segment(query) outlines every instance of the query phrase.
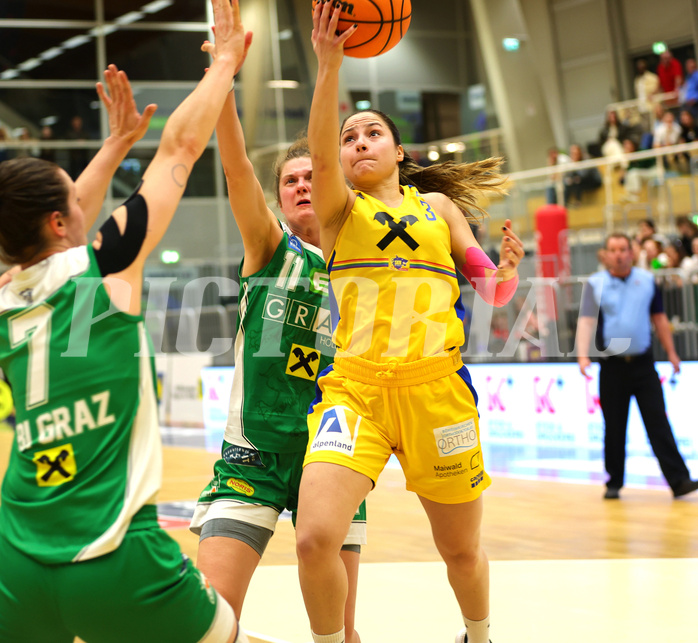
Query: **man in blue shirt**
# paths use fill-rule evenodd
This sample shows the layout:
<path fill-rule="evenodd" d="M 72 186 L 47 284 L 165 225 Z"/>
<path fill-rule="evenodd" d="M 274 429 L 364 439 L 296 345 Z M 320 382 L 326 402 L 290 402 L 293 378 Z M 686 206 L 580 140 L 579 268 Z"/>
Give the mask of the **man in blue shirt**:
<path fill-rule="evenodd" d="M 687 108 L 695 118 L 698 118 L 698 73 L 695 59 L 690 58 L 686 61 L 685 65 L 686 73 L 686 77 L 682 91 L 684 108 Z"/>
<path fill-rule="evenodd" d="M 600 402 L 605 424 L 605 466 L 609 477 L 604 499 L 618 499 L 624 482 L 627 424 L 631 396 L 635 396 L 651 446 L 664 476 L 676 497 L 680 497 L 698 489 L 698 480 L 691 480 L 689 471 L 679 451 L 667 417 L 662 387 L 654 366 L 651 332 L 652 325 L 676 373 L 680 372 L 680 360 L 675 350 L 670 326 L 663 307 L 662 297 L 651 273 L 634 267 L 630 239 L 624 233 L 614 233 L 607 238 L 605 246 L 606 270 L 591 275 L 583 293 L 577 330 L 578 364 L 585 378 L 590 365 L 589 348 L 595 326 L 597 347 L 601 350 L 599 381 Z"/>

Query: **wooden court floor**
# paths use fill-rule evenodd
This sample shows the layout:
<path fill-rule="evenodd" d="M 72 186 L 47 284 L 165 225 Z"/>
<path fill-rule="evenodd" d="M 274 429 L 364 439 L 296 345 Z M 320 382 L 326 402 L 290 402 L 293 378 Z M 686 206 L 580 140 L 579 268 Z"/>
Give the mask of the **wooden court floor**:
<path fill-rule="evenodd" d="M 656 643 L 698 643 L 694 604 L 698 591 L 698 494 L 674 501 L 668 489 L 624 488 L 622 501 L 603 501 L 601 486 L 496 477 L 486 493 L 483 544 L 491 562 L 492 643 L 619 643 L 641 641 Z M 356 623 L 363 643 L 449 643 L 461 625 L 456 604 L 447 583 L 445 569 L 433 545 L 428 524 L 417 497 L 405 491 L 401 471 L 387 468 L 368 500 L 368 544 L 363 548 Z M 241 623 L 257 643 L 310 643 L 310 634 L 297 580 L 293 527 L 285 520 L 278 527 L 248 593 Z M 216 455 L 200 449 L 165 447 L 161 502 L 193 501 L 209 478 Z M 170 530 L 185 552 L 195 561 L 198 539 L 186 529 Z M 4 473 L 12 433 L 0 431 L 0 476 Z"/>

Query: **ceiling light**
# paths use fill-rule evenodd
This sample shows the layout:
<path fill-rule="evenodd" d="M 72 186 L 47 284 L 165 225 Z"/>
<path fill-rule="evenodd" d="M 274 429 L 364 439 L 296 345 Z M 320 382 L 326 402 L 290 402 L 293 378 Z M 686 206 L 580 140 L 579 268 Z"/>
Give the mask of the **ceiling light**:
<path fill-rule="evenodd" d="M 133 23 L 138 21 L 144 17 L 144 13 L 136 11 L 132 11 L 121 16 L 114 20 L 115 23 L 121 25 L 125 25 Z"/>
<path fill-rule="evenodd" d="M 17 70 L 13 69 L 8 69 L 0 73 L 0 79 L 7 80 L 14 78 L 18 77 L 19 76 L 19 72 Z"/>
<path fill-rule="evenodd" d="M 39 58 L 44 61 L 50 60 L 60 55 L 64 50 L 60 47 L 54 47 L 39 54 Z"/>
<path fill-rule="evenodd" d="M 293 31 L 289 28 L 283 30 L 278 32 L 278 40 L 289 40 L 291 39 L 293 35 Z"/>
<path fill-rule="evenodd" d="M 155 13 L 173 4 L 173 0 L 156 0 L 140 8 L 145 13 L 151 14 Z"/>
<path fill-rule="evenodd" d="M 162 251 L 160 257 L 162 263 L 167 264 L 174 264 L 179 262 L 181 257 L 179 252 L 171 249 L 167 249 Z"/>
<path fill-rule="evenodd" d="M 64 48 L 71 49 L 77 47 L 90 41 L 91 37 L 83 34 L 71 38 L 63 42 L 61 46 Z"/>
<path fill-rule="evenodd" d="M 24 71 L 28 71 L 33 69 L 41 65 L 41 61 L 37 58 L 31 58 L 16 66 L 18 70 Z"/>
<path fill-rule="evenodd" d="M 105 26 L 96 27 L 90 30 L 89 34 L 93 36 L 105 35 L 105 36 L 117 31 L 118 27 L 115 25 L 103 25 Z"/>

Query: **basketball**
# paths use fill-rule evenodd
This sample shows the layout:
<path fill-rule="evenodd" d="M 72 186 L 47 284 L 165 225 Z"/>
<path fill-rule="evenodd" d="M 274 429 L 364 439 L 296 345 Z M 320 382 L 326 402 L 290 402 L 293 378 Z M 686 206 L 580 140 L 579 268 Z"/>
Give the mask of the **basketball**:
<path fill-rule="evenodd" d="M 342 6 L 338 27 L 338 32 L 343 32 L 354 24 L 358 25 L 356 33 L 347 40 L 344 47 L 345 55 L 358 58 L 365 58 L 377 56 L 390 50 L 400 41 L 408 29 L 411 19 L 411 0 L 354 0 L 350 2 L 334 0 Z M 318 2 L 324 2 L 333 0 L 313 0 L 313 10 Z"/>

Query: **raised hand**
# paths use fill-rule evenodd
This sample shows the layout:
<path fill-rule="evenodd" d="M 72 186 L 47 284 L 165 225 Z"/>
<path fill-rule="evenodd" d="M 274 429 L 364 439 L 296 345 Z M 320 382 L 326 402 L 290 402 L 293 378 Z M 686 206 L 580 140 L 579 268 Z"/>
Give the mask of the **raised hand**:
<path fill-rule="evenodd" d="M 230 56 L 237 61 L 236 70 L 240 67 L 244 59 L 251 40 L 251 33 L 248 37 L 241 22 L 239 0 L 212 0 L 215 28 L 214 26 L 216 58 L 224 56 Z"/>
<path fill-rule="evenodd" d="M 120 70 L 111 63 L 104 72 L 104 76 L 108 89 L 108 94 L 103 83 L 98 82 L 96 86 L 97 92 L 108 113 L 109 121 L 110 135 L 121 139 L 130 146 L 144 136 L 148 128 L 152 116 L 158 107 L 154 104 L 149 104 L 144 110 L 142 114 L 138 112 L 129 80 L 125 72 Z"/>
<path fill-rule="evenodd" d="M 313 29 L 311 38 L 313 47 L 320 64 L 327 64 L 334 67 L 340 68 L 343 57 L 344 44 L 356 30 L 356 24 L 338 35 L 337 30 L 341 8 L 341 3 L 336 3 L 329 1 L 323 1 L 316 4 L 313 14 Z"/>
<path fill-rule="evenodd" d="M 511 220 L 507 219 L 503 228 L 504 236 L 501 243 L 500 250 L 500 260 L 498 266 L 498 270 L 503 278 L 508 278 L 508 273 L 515 272 L 524 254 L 523 244 L 517 235 L 511 230 Z"/>
<path fill-rule="evenodd" d="M 235 75 L 238 74 L 243 65 L 253 38 L 253 32 L 249 31 L 245 33 L 244 47 L 242 59 L 239 62 L 235 70 Z M 215 42 L 212 42 L 205 40 L 201 47 L 201 51 L 209 54 L 214 61 L 217 53 Z M 214 25 L 212 29 L 215 37 L 216 34 L 216 28 Z"/>

